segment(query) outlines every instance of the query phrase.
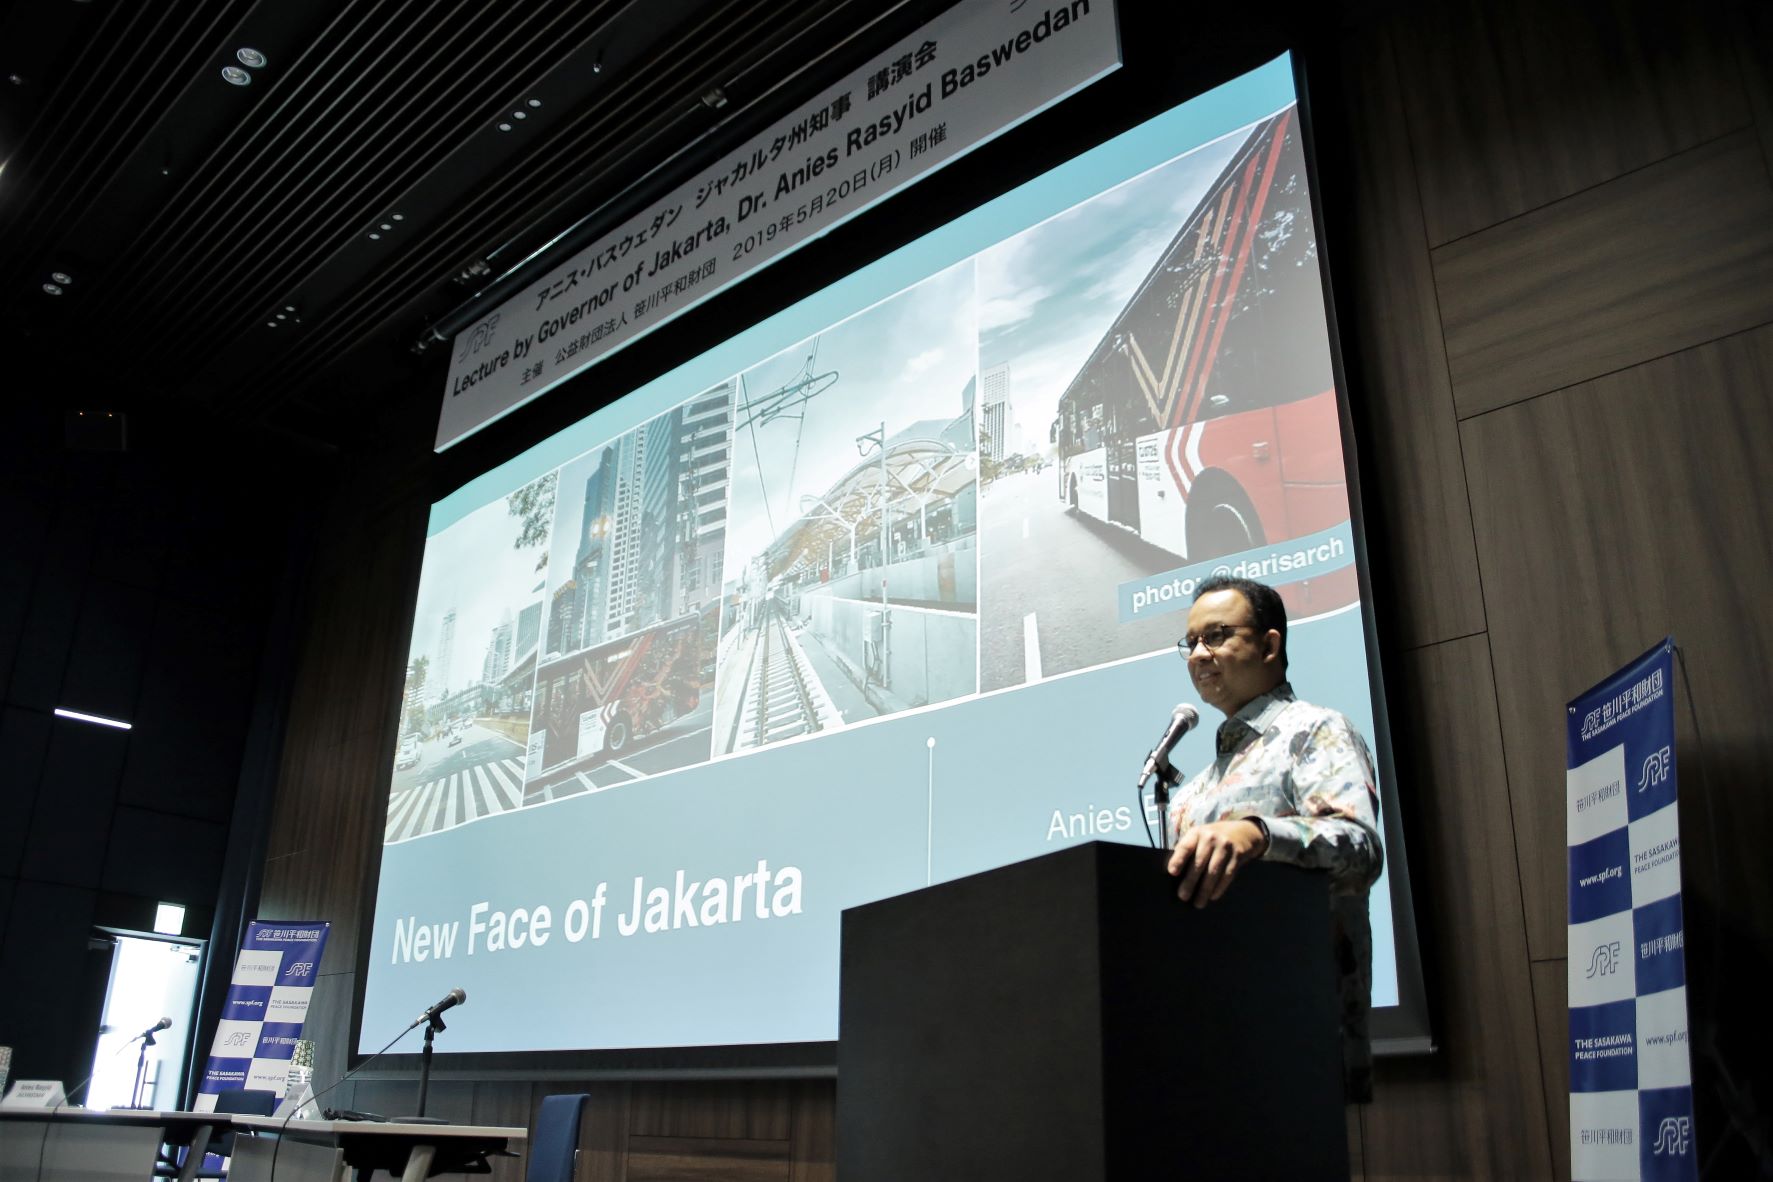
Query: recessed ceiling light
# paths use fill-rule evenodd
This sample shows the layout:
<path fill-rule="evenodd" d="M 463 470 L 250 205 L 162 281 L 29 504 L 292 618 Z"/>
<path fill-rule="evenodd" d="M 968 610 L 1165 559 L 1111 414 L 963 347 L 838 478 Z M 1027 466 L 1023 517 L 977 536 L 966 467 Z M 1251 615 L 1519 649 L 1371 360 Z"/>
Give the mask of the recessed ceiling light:
<path fill-rule="evenodd" d="M 380 223 L 380 229 L 384 231 L 388 231 L 392 229 L 391 223 Z"/>
<path fill-rule="evenodd" d="M 497 125 L 497 129 L 502 132 L 508 132 L 512 129 L 511 124 L 502 122 Z"/>
<path fill-rule="evenodd" d="M 71 276 L 64 272 L 58 271 L 52 273 L 51 278 L 56 284 L 67 285 L 71 284 L 73 280 Z"/>
<path fill-rule="evenodd" d="M 287 312 L 295 312 L 297 308 L 293 305 L 285 305 L 283 309 Z"/>
<path fill-rule="evenodd" d="M 48 294 L 55 296 L 63 295 L 63 288 L 58 284 L 51 282 L 47 282 L 42 285 L 43 290 Z"/>
<path fill-rule="evenodd" d="M 278 323 L 275 321 L 270 321 L 266 323 L 266 327 L 274 328 L 278 327 Z"/>
<path fill-rule="evenodd" d="M 514 119 L 521 120 L 527 118 L 527 113 L 522 110 L 515 110 L 512 116 Z"/>
<path fill-rule="evenodd" d="M 239 61 L 245 66 L 256 69 L 261 68 L 268 64 L 268 60 L 262 52 L 250 47 L 242 47 L 237 50 L 236 55 Z"/>
<path fill-rule="evenodd" d="M 282 320 L 287 319 L 289 313 L 285 312 L 278 312 L 275 318 L 278 320 Z"/>
<path fill-rule="evenodd" d="M 542 104 L 542 100 L 535 98 L 528 99 L 528 106 L 532 108 L 539 108 Z"/>
<path fill-rule="evenodd" d="M 397 213 L 391 215 L 393 221 L 400 221 L 404 220 L 404 215 Z"/>
<path fill-rule="evenodd" d="M 370 232 L 368 235 L 369 239 L 374 240 L 379 240 L 381 236 L 379 233 L 374 232 Z"/>
<path fill-rule="evenodd" d="M 251 81 L 251 75 L 245 70 L 237 66 L 227 66 L 222 69 L 222 75 L 226 81 L 237 86 L 248 86 Z"/>

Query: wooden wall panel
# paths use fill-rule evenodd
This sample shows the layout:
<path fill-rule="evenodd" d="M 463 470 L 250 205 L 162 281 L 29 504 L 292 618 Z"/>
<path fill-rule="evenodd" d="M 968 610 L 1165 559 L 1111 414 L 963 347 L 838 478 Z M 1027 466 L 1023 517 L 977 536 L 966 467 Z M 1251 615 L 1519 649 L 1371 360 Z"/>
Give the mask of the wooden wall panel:
<path fill-rule="evenodd" d="M 1767 441 L 1773 436 L 1773 330 L 1764 327 L 1467 422 L 1464 432 L 1480 558 L 1493 622 L 1492 645 L 1521 855 L 1527 931 L 1533 959 L 1561 957 L 1565 947 L 1564 741 L 1561 723 L 1565 701 L 1673 631 L 1688 653 L 1711 767 L 1684 743 L 1679 753 L 1683 806 L 1695 822 L 1709 815 L 1709 791 L 1729 792 L 1728 824 L 1717 827 L 1717 849 L 1708 840 L 1686 852 L 1688 887 L 1751 917 L 1761 939 L 1773 938 L 1773 890 L 1758 834 L 1773 824 L 1773 781 L 1747 770 L 1764 760 L 1768 747 L 1762 688 L 1773 661 L 1773 622 L 1765 603 L 1773 581 L 1773 504 L 1765 494 Z"/>
<path fill-rule="evenodd" d="M 1656 0 L 1499 0 L 1461 0 L 1413 7 L 1414 18 L 1400 21 L 1400 55 L 1430 241 L 1437 246 L 1580 192 L 1746 125 L 1748 120 L 1722 6 L 1710 0 L 1674 7 Z"/>
<path fill-rule="evenodd" d="M 1773 5 L 1753 0 L 1733 4 L 1731 29 L 1745 88 L 1764 156 L 1773 170 Z"/>
<path fill-rule="evenodd" d="M 790 1182 L 835 1182 L 836 1100 L 836 1082 L 827 1078 L 796 1081 L 791 1092 L 791 1111 Z"/>
<path fill-rule="evenodd" d="M 1438 307 L 1390 37 L 1380 28 L 1344 42 L 1339 69 L 1343 123 L 1359 129 L 1361 148 L 1350 160 L 1349 242 L 1359 248 L 1331 259 L 1339 271 L 1346 263 L 1356 303 L 1338 311 L 1343 332 L 1352 335 L 1358 365 L 1350 395 L 1354 414 L 1372 445 L 1361 490 L 1366 513 L 1383 527 L 1373 543 L 1380 570 L 1397 588 L 1389 623 L 1407 647 L 1482 631 L 1484 616 L 1453 401 L 1440 330 Z M 1334 247 L 1339 225 L 1326 227 Z"/>
<path fill-rule="evenodd" d="M 301 672 L 291 691 L 286 720 L 286 740 L 279 757 L 277 777 L 280 788 L 272 805 L 266 852 L 267 859 L 273 859 L 302 849 L 300 828 L 303 807 L 294 785 L 314 782 L 314 768 L 327 746 L 318 739 L 320 720 L 319 695 L 314 693 L 308 677 L 312 655 L 305 646 L 294 665 Z"/>
<path fill-rule="evenodd" d="M 630 1137 L 625 1178 L 630 1182 L 787 1182 L 789 1175 L 788 1142 L 716 1138 Z"/>
<path fill-rule="evenodd" d="M 340 495 L 337 511 L 345 516 L 320 561 L 311 579 L 315 590 L 299 662 L 304 674 L 291 699 L 291 734 L 299 732 L 307 743 L 328 749 L 356 738 L 387 742 L 390 761 L 400 697 L 384 692 L 391 671 L 397 688 L 406 657 L 411 625 L 409 588 L 415 586 L 424 540 L 425 505 L 405 505 L 360 518 L 370 494 L 361 489 Z"/>
<path fill-rule="evenodd" d="M 327 919 L 332 925 L 325 954 L 328 970 L 355 969 L 359 939 L 368 935 L 359 931 L 361 905 L 370 875 L 371 860 L 376 854 L 378 807 L 373 789 L 373 764 L 348 759 L 344 747 L 328 753 L 332 758 L 317 762 L 316 778 L 303 782 L 306 790 L 289 787 L 280 796 L 307 796 L 311 808 L 289 827 L 296 836 L 285 838 L 285 844 L 302 843 L 297 851 L 271 858 L 266 864 L 257 918 L 287 920 Z"/>
<path fill-rule="evenodd" d="M 333 924 L 327 957 L 330 965 L 356 967 L 361 905 L 377 860 L 386 810 L 387 771 L 400 699 L 386 687 L 398 686 L 411 624 L 403 618 L 407 588 L 423 550 L 423 533 L 417 512 L 409 509 L 359 523 L 340 533 L 314 578 L 315 593 L 300 661 L 301 678 L 294 693 L 268 841 L 268 860 L 260 915 L 269 918 L 329 918 Z M 352 512 L 357 502 L 342 496 L 342 511 Z"/>
<path fill-rule="evenodd" d="M 1535 1007 L 1538 1019 L 1543 1087 L 1555 1176 L 1562 1181 L 1571 1178 L 1569 1111 L 1568 985 L 1565 959 L 1535 961 L 1531 966 Z"/>
<path fill-rule="evenodd" d="M 629 1129 L 632 1136 L 785 1140 L 790 1136 L 791 1083 L 785 1080 L 723 1080 L 668 1083 L 644 1082 L 633 1084 Z"/>
<path fill-rule="evenodd" d="M 321 974 L 315 979 L 315 989 L 310 1001 L 302 1037 L 313 1040 L 315 1053 L 313 1084 L 322 1107 L 355 1107 L 355 1081 L 347 1081 L 324 1095 L 318 1094 L 342 1078 L 347 1068 L 349 1047 L 349 1027 L 356 973 L 323 971 L 333 962 L 328 955 L 323 961 Z"/>
<path fill-rule="evenodd" d="M 473 1085 L 471 1117 L 472 1124 L 530 1128 L 533 1124 L 532 1108 L 540 1105 L 540 1099 L 530 1082 L 500 1081 L 477 1081 Z M 526 1152 L 523 1156 L 492 1159 L 490 1182 L 522 1182 L 527 1161 Z"/>
<path fill-rule="evenodd" d="M 1414 1177 L 1526 1178 L 1547 1176 L 1551 1170 L 1527 948 L 1519 920 L 1521 905 L 1508 777 L 1505 769 L 1490 661 L 1484 637 L 1449 641 L 1410 653 L 1404 675 L 1403 708 L 1393 713 L 1416 757 L 1416 779 L 1400 792 L 1412 813 L 1419 842 L 1410 850 L 1420 890 L 1418 912 L 1439 1000 L 1436 1059 L 1379 1062 L 1374 1106 L 1362 1116 L 1364 1168 L 1371 1178 Z"/>
<path fill-rule="evenodd" d="M 624 1083 L 589 1085 L 564 1084 L 545 1089 L 538 1087 L 534 1103 L 539 1106 L 541 1096 L 548 1091 L 587 1091 L 591 1098 L 586 1109 L 581 1130 L 579 1171 L 577 1182 L 622 1182 L 626 1179 L 631 1085 Z"/>
<path fill-rule="evenodd" d="M 1695 148 L 1614 181 L 1439 249 L 1433 254 L 1455 396 L 1463 418 L 1773 320 L 1773 189 L 1756 137 L 1746 130 Z"/>

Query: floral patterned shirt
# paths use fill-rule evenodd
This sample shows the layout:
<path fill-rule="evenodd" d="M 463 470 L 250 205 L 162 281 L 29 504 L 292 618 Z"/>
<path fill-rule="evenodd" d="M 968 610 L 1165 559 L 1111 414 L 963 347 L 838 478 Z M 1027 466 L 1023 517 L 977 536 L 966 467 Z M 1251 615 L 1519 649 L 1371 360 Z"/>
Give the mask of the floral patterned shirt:
<path fill-rule="evenodd" d="M 1383 867 L 1374 763 L 1366 743 L 1343 714 L 1298 700 L 1287 682 L 1283 683 L 1252 700 L 1218 727 L 1216 760 L 1176 791 L 1166 821 L 1169 846 L 1194 825 L 1255 817 L 1267 828 L 1270 843 L 1262 858 L 1327 872 L 1331 885 L 1334 956 L 1340 979 L 1346 1069 L 1351 1100 L 1370 1096 L 1370 1048 L 1366 1030 L 1371 988 L 1371 938 L 1366 895 Z"/>

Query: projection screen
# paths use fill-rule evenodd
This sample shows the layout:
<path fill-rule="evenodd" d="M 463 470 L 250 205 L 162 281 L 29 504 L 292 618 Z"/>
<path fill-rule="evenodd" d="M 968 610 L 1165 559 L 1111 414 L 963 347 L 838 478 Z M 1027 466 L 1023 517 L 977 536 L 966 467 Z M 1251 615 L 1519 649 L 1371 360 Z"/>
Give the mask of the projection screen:
<path fill-rule="evenodd" d="M 1345 711 L 1369 737 L 1381 725 L 1330 328 L 1291 63 L 1284 57 L 1117 136 L 792 305 L 469 483 L 433 507 L 415 610 L 359 1024 L 360 1053 L 371 1051 L 452 986 L 468 991 L 440 1052 L 589 1051 L 830 1043 L 837 1035 L 839 914 L 845 908 L 1090 840 L 1148 841 L 1133 774 L 1177 701 L 1197 701 L 1175 647 L 1195 585 L 1211 572 L 1243 573 L 1284 587 L 1294 682 L 1301 697 Z M 1372 891 L 1375 1007 L 1399 1005 L 1398 926 L 1389 878 Z M 1192 771 L 1211 760 L 1214 713 L 1183 743 L 1175 763 Z M 1388 834 L 1398 833 L 1396 795 L 1382 784 Z"/>

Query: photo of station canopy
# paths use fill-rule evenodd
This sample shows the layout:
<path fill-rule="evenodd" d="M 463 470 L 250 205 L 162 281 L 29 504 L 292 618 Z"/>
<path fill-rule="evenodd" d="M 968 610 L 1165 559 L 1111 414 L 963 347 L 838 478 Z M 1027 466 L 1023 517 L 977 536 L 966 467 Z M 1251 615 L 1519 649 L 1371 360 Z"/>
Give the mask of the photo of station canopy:
<path fill-rule="evenodd" d="M 714 720 L 716 751 L 736 752 L 972 694 L 977 690 L 977 470 L 975 328 L 972 265 L 964 263 L 895 296 L 744 372 L 735 405 L 732 519 Z"/>

